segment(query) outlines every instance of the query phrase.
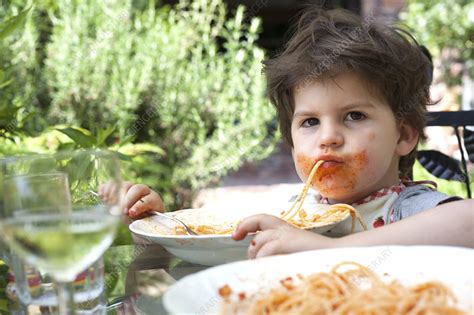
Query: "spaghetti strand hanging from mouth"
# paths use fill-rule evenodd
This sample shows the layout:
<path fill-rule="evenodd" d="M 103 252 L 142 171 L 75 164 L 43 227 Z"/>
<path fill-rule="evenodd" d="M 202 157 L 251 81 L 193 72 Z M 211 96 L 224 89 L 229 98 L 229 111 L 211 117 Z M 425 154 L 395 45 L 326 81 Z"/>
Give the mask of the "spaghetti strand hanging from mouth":
<path fill-rule="evenodd" d="M 307 220 L 302 208 L 311 183 L 319 168 L 325 161 L 323 160 L 318 160 L 314 165 L 304 186 L 302 190 L 290 208 L 282 214 L 281 214 L 280 218 L 296 226 L 303 227 L 307 223 L 309 224 L 314 222 Z M 342 218 L 348 211 L 352 218 L 351 233 L 353 233 L 355 229 L 355 224 L 356 218 L 364 230 L 367 230 L 367 227 L 360 214 L 355 208 L 347 204 L 339 203 L 331 206 L 326 213 L 322 216 L 318 217 L 318 219 L 325 218 L 332 216 L 340 212 Z M 293 219 L 298 214 L 302 222 L 300 223 Z"/>

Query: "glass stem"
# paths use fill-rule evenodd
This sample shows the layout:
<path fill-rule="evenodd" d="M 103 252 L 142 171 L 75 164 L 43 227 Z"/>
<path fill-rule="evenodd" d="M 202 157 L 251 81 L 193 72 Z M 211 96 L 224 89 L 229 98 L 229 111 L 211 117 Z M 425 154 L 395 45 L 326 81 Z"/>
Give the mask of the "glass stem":
<path fill-rule="evenodd" d="M 75 315 L 74 287 L 72 282 L 61 282 L 57 281 L 56 284 L 58 299 L 59 315 Z"/>

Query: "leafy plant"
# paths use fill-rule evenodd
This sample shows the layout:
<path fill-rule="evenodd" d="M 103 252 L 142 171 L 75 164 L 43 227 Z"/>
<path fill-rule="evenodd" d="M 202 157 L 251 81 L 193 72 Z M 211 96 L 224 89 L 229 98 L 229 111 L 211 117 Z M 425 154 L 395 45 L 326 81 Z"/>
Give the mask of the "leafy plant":
<path fill-rule="evenodd" d="M 196 190 L 217 181 L 230 170 L 235 170 L 245 161 L 262 159 L 272 151 L 279 136 L 275 131 L 275 113 L 264 94 L 264 79 L 261 73 L 261 61 L 265 55 L 256 43 L 260 27 L 259 19 L 244 20 L 245 11 L 242 6 L 230 15 L 222 0 L 181 1 L 178 5 L 161 7 L 153 1 L 137 3 L 130 0 L 93 1 L 45 0 L 37 2 L 34 14 L 25 21 L 25 30 L 0 46 L 0 63 L 9 65 L 8 77 L 16 77 L 4 92 L 5 99 L 23 115 L 33 112 L 39 113 L 23 127 L 32 133 L 45 132 L 53 125 L 62 125 L 61 131 L 74 141 L 61 141 L 57 149 L 108 147 L 122 153 L 128 149 L 137 156 L 124 169 L 127 179 L 146 183 L 161 192 L 170 210 L 188 205 Z M 27 0 L 14 0 L 0 15 L 18 10 Z M 48 151 L 55 146 L 56 140 L 48 140 L 45 144 Z M 139 148 L 142 143 L 147 146 L 146 153 Z"/>
<path fill-rule="evenodd" d="M 0 138 L 9 138 L 17 132 L 19 123 L 18 118 L 18 112 L 20 108 L 16 107 L 11 108 L 3 97 L 3 89 L 13 82 L 13 79 L 6 79 L 4 69 L 0 68 L 0 95 L 2 96 L 0 99 Z M 1 42 L 16 30 L 22 26 L 26 19 L 31 7 L 29 7 L 18 14 L 14 16 L 8 17 L 0 23 L 0 42 Z M 6 293 L 8 283 L 7 279 L 8 267 L 3 260 L 0 259 L 0 314 L 9 314 L 8 301 L 8 297 Z M 0 252 L 2 249 L 3 244 L 0 244 Z"/>
<path fill-rule="evenodd" d="M 7 278 L 8 271 L 9 269 L 7 265 L 0 258 L 0 314 L 7 314 L 9 313 L 8 304 L 8 297 L 6 293 L 8 283 Z"/>
<path fill-rule="evenodd" d="M 134 137 L 129 137 L 125 139 L 118 143 L 118 139 L 115 134 L 116 132 L 116 126 L 110 126 L 104 129 L 102 128 L 97 129 L 97 133 L 95 134 L 88 130 L 80 127 L 75 127 L 57 128 L 57 130 L 67 136 L 74 142 L 61 142 L 59 146 L 58 145 L 58 150 L 80 149 L 102 148 L 108 148 L 115 144 L 119 144 L 121 146 L 132 141 Z M 128 160 L 128 157 L 121 155 L 122 158 Z"/>
<path fill-rule="evenodd" d="M 11 139 L 15 135 L 21 132 L 25 123 L 31 117 L 32 113 L 22 113 L 22 106 L 10 103 L 10 99 L 5 96 L 5 89 L 15 81 L 8 72 L 9 68 L 0 68 L 0 137 Z M 24 25 L 32 8 L 31 5 L 15 15 L 9 16 L 2 14 L 5 20 L 0 23 L 0 43 L 4 42 L 5 40 Z"/>
<path fill-rule="evenodd" d="M 458 60 L 462 62 L 473 78 L 474 76 L 474 2 L 467 0 L 456 0 L 452 1 L 440 0 L 408 0 L 406 10 L 401 14 L 401 18 L 411 29 L 421 43 L 427 46 L 434 55 L 440 56 L 443 50 L 449 49 L 453 50 Z M 451 71 L 449 62 L 441 64 L 445 79 L 452 84 L 460 80 L 460 73 L 454 74 Z"/>
<path fill-rule="evenodd" d="M 19 28 L 25 23 L 27 16 L 30 11 L 32 7 L 30 5 L 29 7 L 25 9 L 16 15 L 5 19 L 5 21 L 0 24 L 0 40 L 4 39 L 15 31 Z"/>
<path fill-rule="evenodd" d="M 137 176 L 146 177 L 148 184 L 164 193 L 166 202 L 177 208 L 189 201 L 194 191 L 217 180 L 229 171 L 237 168 L 246 160 L 259 160 L 271 152 L 278 137 L 273 128 L 274 112 L 264 95 L 264 79 L 261 74 L 261 61 L 264 57 L 264 52 L 255 45 L 261 23 L 256 18 L 248 24 L 244 22 L 244 7 L 239 7 L 232 18 L 227 19 L 226 7 L 221 0 L 181 1 L 176 8 L 169 7 L 157 8 L 153 1 L 143 9 L 134 8 L 130 1 L 117 1 L 99 2 L 90 0 L 77 2 L 59 1 L 45 60 L 45 77 L 50 88 L 51 103 L 49 117 L 51 121 L 79 126 L 95 134 L 102 126 L 115 125 L 119 140 L 132 136 L 139 142 L 153 143 L 163 150 L 164 154 L 145 157 Z M 85 138 L 83 145 L 90 146 L 95 145 Z"/>

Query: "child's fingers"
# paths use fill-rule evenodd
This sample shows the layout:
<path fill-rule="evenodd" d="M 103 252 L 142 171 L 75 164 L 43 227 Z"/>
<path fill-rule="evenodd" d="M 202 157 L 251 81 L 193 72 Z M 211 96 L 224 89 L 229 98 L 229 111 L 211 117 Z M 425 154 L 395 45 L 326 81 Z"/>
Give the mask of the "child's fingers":
<path fill-rule="evenodd" d="M 132 219 L 133 220 L 137 220 L 142 219 L 146 217 L 150 216 L 149 210 L 144 210 L 146 211 L 140 211 L 134 212 L 133 216 L 131 212 L 130 211 L 128 217 Z"/>
<path fill-rule="evenodd" d="M 106 202 L 115 202 L 119 196 L 120 192 L 116 183 L 112 181 L 110 181 L 100 185 L 97 192 L 102 200 Z"/>
<path fill-rule="evenodd" d="M 111 182 L 105 182 L 107 183 L 100 184 L 100 185 L 97 192 L 102 200 L 107 201 L 111 188 Z"/>
<path fill-rule="evenodd" d="M 284 253 L 281 248 L 281 240 L 277 239 L 268 242 L 264 244 L 256 254 L 255 258 L 259 258 L 273 255 L 278 254 L 282 254 Z"/>
<path fill-rule="evenodd" d="M 126 209 L 129 209 L 134 205 L 141 199 L 150 194 L 151 190 L 148 186 L 141 184 L 136 184 L 129 188 L 126 194 L 125 201 L 125 205 Z"/>
<path fill-rule="evenodd" d="M 237 227 L 233 233 L 231 237 L 235 240 L 242 240 L 249 233 L 271 229 L 275 228 L 280 225 L 285 223 L 284 221 L 274 216 L 265 214 L 258 214 L 260 215 L 255 215 L 247 218 L 242 221 Z"/>
<path fill-rule="evenodd" d="M 109 181 L 99 185 L 97 193 L 101 196 L 107 196 L 112 193 L 116 187 L 115 183 L 113 181 Z M 127 192 L 129 188 L 133 186 L 133 183 L 126 181 L 121 183 L 121 191 L 126 192 Z"/>
<path fill-rule="evenodd" d="M 98 193 L 101 198 L 102 198 L 102 197 L 104 194 L 105 190 L 105 186 L 107 183 L 105 184 L 101 184 L 99 185 L 97 193 Z"/>
<path fill-rule="evenodd" d="M 155 211 L 164 212 L 164 206 L 162 201 L 158 194 L 152 191 L 151 193 L 143 197 L 139 200 L 132 206 L 128 212 L 130 217 L 135 219 L 144 215 L 147 216 L 147 211 Z"/>
<path fill-rule="evenodd" d="M 127 182 L 122 182 L 122 185 L 120 189 L 120 205 L 121 205 L 123 209 L 123 213 L 127 215 L 128 213 L 128 208 L 126 207 L 127 199 L 127 194 L 128 190 L 134 185 L 132 182 L 125 181 Z"/>
<path fill-rule="evenodd" d="M 164 212 L 165 211 L 165 207 L 163 202 L 159 194 L 152 190 L 150 194 L 148 196 L 152 205 L 153 205 L 153 209 L 152 210 L 160 212 Z"/>
<path fill-rule="evenodd" d="M 255 235 L 254 239 L 251 242 L 248 249 L 248 258 L 252 259 L 255 258 L 262 247 L 269 242 L 273 241 L 278 236 L 275 234 L 275 230 L 266 230 L 268 231 L 261 232 Z"/>
<path fill-rule="evenodd" d="M 128 214 L 131 218 L 136 219 L 140 218 L 144 213 L 145 215 L 148 211 L 152 210 L 150 202 L 145 202 L 146 197 L 143 197 L 138 201 L 128 210 Z"/>
<path fill-rule="evenodd" d="M 132 182 L 124 181 L 126 182 L 122 182 L 121 190 L 123 193 L 127 193 L 130 188 L 134 185 Z"/>

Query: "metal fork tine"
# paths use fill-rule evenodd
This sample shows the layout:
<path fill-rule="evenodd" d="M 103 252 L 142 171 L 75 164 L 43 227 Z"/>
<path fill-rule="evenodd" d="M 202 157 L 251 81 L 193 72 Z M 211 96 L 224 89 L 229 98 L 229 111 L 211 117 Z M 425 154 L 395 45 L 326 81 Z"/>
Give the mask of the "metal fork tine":
<path fill-rule="evenodd" d="M 193 231 L 189 226 L 179 219 L 173 216 L 170 216 L 163 213 L 161 213 L 157 211 L 150 211 L 150 213 L 152 213 L 155 215 L 161 216 L 172 220 L 179 223 L 181 225 L 185 228 L 186 232 L 190 235 L 199 235 Z"/>

